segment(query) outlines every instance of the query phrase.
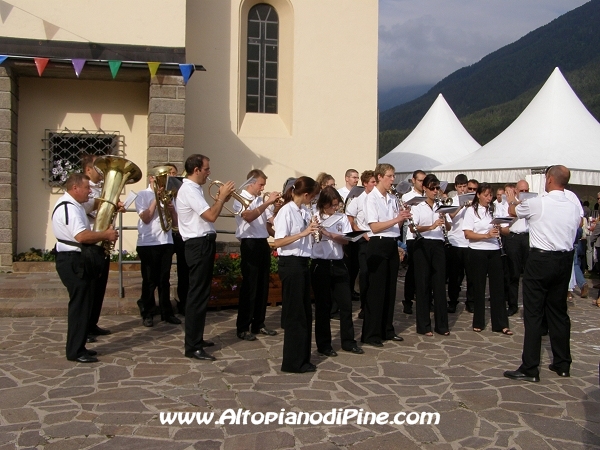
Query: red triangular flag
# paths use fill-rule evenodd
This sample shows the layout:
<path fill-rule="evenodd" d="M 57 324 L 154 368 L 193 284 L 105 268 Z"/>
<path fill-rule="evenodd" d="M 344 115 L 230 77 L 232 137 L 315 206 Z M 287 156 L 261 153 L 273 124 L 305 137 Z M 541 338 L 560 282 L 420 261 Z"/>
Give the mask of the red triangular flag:
<path fill-rule="evenodd" d="M 34 58 L 34 61 L 38 71 L 39 76 L 41 77 L 49 61 L 49 58 Z"/>
<path fill-rule="evenodd" d="M 77 77 L 79 78 L 80 75 L 84 65 L 85 65 L 86 60 L 84 59 L 72 59 L 72 63 Z"/>

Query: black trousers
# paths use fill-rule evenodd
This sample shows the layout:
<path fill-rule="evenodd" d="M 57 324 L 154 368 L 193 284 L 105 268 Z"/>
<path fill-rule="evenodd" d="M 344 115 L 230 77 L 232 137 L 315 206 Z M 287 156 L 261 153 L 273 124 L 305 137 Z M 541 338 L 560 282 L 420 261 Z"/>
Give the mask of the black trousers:
<path fill-rule="evenodd" d="M 239 293 L 239 299 L 238 314 L 236 324 L 237 334 L 249 330 L 253 333 L 258 333 L 264 326 L 268 296 L 270 267 L 270 248 L 267 239 L 242 239 L 240 248 L 241 254 L 241 263 L 242 281 Z"/>
<path fill-rule="evenodd" d="M 406 261 L 408 266 L 407 271 L 405 275 L 404 298 L 403 303 L 405 307 L 412 308 L 412 302 L 415 297 L 416 290 L 415 279 L 414 256 L 414 246 L 416 241 L 414 239 L 410 239 L 406 241 L 407 250 L 407 254 Z"/>
<path fill-rule="evenodd" d="M 414 258 L 416 290 L 416 325 L 417 333 L 422 334 L 431 332 L 431 322 L 430 313 L 431 295 L 433 291 L 435 325 L 434 332 L 443 334 L 449 331 L 446 295 L 445 287 L 446 273 L 446 259 L 444 241 L 424 238 L 414 244 Z"/>
<path fill-rule="evenodd" d="M 504 237 L 503 244 L 506 252 L 507 268 L 507 273 L 505 276 L 508 286 L 506 286 L 508 291 L 505 295 L 509 309 L 518 309 L 518 291 L 520 278 L 526 264 L 529 254 L 529 233 L 525 233 L 519 234 L 511 233 Z"/>
<path fill-rule="evenodd" d="M 468 262 L 468 247 L 458 247 L 452 246 L 447 249 L 448 253 L 446 268 L 448 275 L 448 288 L 449 306 L 454 307 L 458 304 L 458 299 L 461 288 L 462 280 L 464 279 Z M 468 276 L 466 276 L 467 288 L 465 304 L 471 308 L 474 308 L 474 302 L 472 296 L 472 284 Z"/>
<path fill-rule="evenodd" d="M 358 276 L 360 267 L 359 262 L 359 241 L 355 242 L 349 241 L 347 245 L 344 246 L 344 261 L 348 271 L 349 277 L 349 286 L 352 294 L 354 288 L 357 275 Z"/>
<path fill-rule="evenodd" d="M 570 320 L 568 313 L 566 300 L 570 278 L 573 258 L 573 252 L 554 252 L 540 253 L 532 251 L 529 255 L 523 277 L 523 289 L 524 293 L 523 312 L 525 331 L 523 348 L 522 361 L 519 371 L 529 376 L 538 376 L 540 359 L 542 333 L 543 329 L 542 316 L 546 317 L 553 359 L 552 364 L 560 371 L 568 372 L 572 361 L 570 351 Z"/>
<path fill-rule="evenodd" d="M 216 234 L 210 234 L 204 237 L 188 239 L 185 243 L 185 258 L 189 268 L 189 288 L 186 307 L 185 334 L 184 348 L 186 353 L 202 350 L 202 344 L 204 336 L 205 322 L 211 286 L 216 248 Z"/>
<path fill-rule="evenodd" d="M 181 236 L 177 231 L 172 233 L 174 244 L 174 249 L 176 256 L 177 266 L 177 294 L 179 302 L 178 309 L 180 314 L 185 314 L 185 309 L 189 287 L 189 270 L 185 258 L 185 247 L 184 242 Z"/>
<path fill-rule="evenodd" d="M 323 351 L 332 350 L 331 321 L 329 313 L 332 299 L 336 300 L 340 313 L 340 334 L 342 349 L 351 350 L 356 344 L 354 337 L 354 327 L 352 319 L 352 303 L 350 285 L 348 281 L 348 270 L 343 260 L 334 260 L 314 259 L 311 263 L 311 278 L 315 300 L 315 338 L 318 350 Z"/>
<path fill-rule="evenodd" d="M 503 262 L 500 254 L 500 250 L 478 250 L 469 248 L 468 255 L 468 260 L 467 277 L 471 279 L 473 293 L 474 305 L 473 328 L 485 329 L 485 316 L 486 282 L 489 278 L 490 306 L 490 311 L 492 331 L 501 332 L 504 328 L 508 328 L 508 317 L 504 299 Z"/>
<path fill-rule="evenodd" d="M 283 358 L 281 370 L 285 372 L 301 372 L 303 367 L 310 363 L 311 340 L 312 330 L 312 310 L 310 298 L 310 282 L 309 257 L 279 256 L 278 271 L 282 284 L 282 320 L 284 329 Z"/>
<path fill-rule="evenodd" d="M 393 238 L 372 237 L 369 241 L 367 249 L 367 264 L 369 275 L 369 286 L 363 323 L 361 341 L 365 343 L 380 343 L 385 340 L 392 339 L 395 335 L 393 320 L 399 262 L 397 240 Z"/>
<path fill-rule="evenodd" d="M 158 288 L 159 308 L 161 313 L 161 317 L 165 318 L 173 315 L 173 310 L 170 299 L 170 272 L 174 248 L 173 244 L 162 244 L 164 245 L 142 246 L 137 246 L 136 249 L 140 258 L 142 279 L 142 292 L 141 296 L 143 315 L 145 317 L 149 316 L 154 306 L 154 291 Z"/>
<path fill-rule="evenodd" d="M 90 319 L 92 307 L 94 299 L 95 281 L 91 276 L 84 273 L 82 261 L 80 252 L 59 252 L 56 256 L 56 269 L 61 280 L 67 289 L 69 294 L 68 313 L 68 324 L 66 346 L 66 356 L 68 360 L 74 360 L 79 357 L 87 354 L 85 347 L 87 336 L 88 324 Z"/>
<path fill-rule="evenodd" d="M 359 262 L 359 279 L 360 297 L 361 309 L 364 310 L 367 299 L 368 288 L 369 284 L 369 275 L 367 263 L 367 255 L 368 241 L 364 238 L 362 238 L 357 242 L 359 246 L 358 258 Z"/>
<path fill-rule="evenodd" d="M 99 278 L 95 280 L 94 297 L 88 327 L 90 330 L 98 326 L 98 323 L 105 295 L 108 278 L 109 274 L 110 264 L 110 258 L 106 257 L 105 264 Z"/>

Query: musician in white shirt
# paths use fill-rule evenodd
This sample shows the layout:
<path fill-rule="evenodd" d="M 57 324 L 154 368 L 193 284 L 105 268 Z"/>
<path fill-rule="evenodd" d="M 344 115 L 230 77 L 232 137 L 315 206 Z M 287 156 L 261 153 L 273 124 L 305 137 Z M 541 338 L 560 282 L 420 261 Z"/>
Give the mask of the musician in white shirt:
<path fill-rule="evenodd" d="M 349 193 L 352 188 L 358 185 L 359 179 L 359 174 L 357 170 L 353 169 L 348 169 L 345 173 L 345 186 L 339 189 L 338 192 L 344 201 L 345 201 Z"/>
<path fill-rule="evenodd" d="M 427 200 L 411 208 L 411 212 L 416 229 L 424 237 L 414 243 L 414 259 L 416 278 L 416 323 L 417 333 L 433 337 L 430 315 L 431 294 L 433 290 L 435 328 L 435 332 L 446 336 L 450 334 L 448 322 L 446 294 L 445 288 L 446 272 L 446 257 L 445 253 L 443 227 L 450 228 L 450 224 L 446 219 L 445 213 L 441 218 L 438 209 L 440 205 L 436 200 L 440 193 L 440 182 L 434 174 L 429 174 L 424 178 L 423 185 Z"/>
<path fill-rule="evenodd" d="M 508 319 L 505 306 L 504 294 L 503 265 L 500 249 L 498 228 L 492 224 L 493 217 L 490 207 L 492 199 L 492 187 L 487 183 L 479 183 L 471 208 L 470 206 L 464 216 L 463 227 L 464 235 L 469 241 L 468 266 L 467 271 L 472 283 L 474 303 L 473 331 L 480 332 L 485 328 L 485 299 L 486 279 L 489 280 L 490 304 L 490 311 L 492 331 L 510 335 L 514 334 L 508 327 Z"/>
<path fill-rule="evenodd" d="M 283 358 L 281 372 L 303 373 L 316 371 L 316 366 L 310 362 L 312 326 L 312 310 L 310 298 L 310 277 L 309 264 L 315 232 L 318 232 L 318 224 L 314 221 L 308 206 L 321 189 L 313 178 L 303 176 L 296 179 L 294 183 L 284 194 L 284 204 L 274 219 L 275 237 L 274 243 L 278 248 L 278 271 L 282 284 L 282 327 L 284 331 Z"/>
<path fill-rule="evenodd" d="M 382 347 L 384 340 L 403 341 L 402 337 L 397 335 L 394 329 L 393 320 L 399 262 L 398 248 L 397 243 L 400 233 L 399 225 L 411 216 L 408 210 L 399 210 L 399 205 L 396 197 L 388 193 L 394 183 L 395 169 L 391 164 L 378 164 L 374 172 L 378 182 L 365 201 L 365 216 L 371 230 L 368 234 L 370 239 L 367 250 L 367 263 L 369 274 L 369 286 L 361 339 L 362 342 L 376 347 Z"/>
<path fill-rule="evenodd" d="M 273 215 L 269 207 L 279 200 L 281 196 L 278 192 L 271 192 L 267 200 L 263 200 L 262 193 L 266 184 L 267 177 L 263 171 L 258 169 L 253 169 L 248 173 L 247 178 L 255 180 L 241 191 L 241 196 L 251 202 L 248 208 L 243 210 L 241 203 L 236 200 L 233 209 L 236 214 L 236 237 L 240 242 L 242 282 L 239 292 L 239 302 L 236 326 L 238 338 L 249 341 L 255 341 L 257 334 L 272 336 L 276 335 L 277 331 L 266 328 L 265 321 L 268 297 L 271 254 L 271 250 L 267 240 L 269 236 L 267 224 Z"/>

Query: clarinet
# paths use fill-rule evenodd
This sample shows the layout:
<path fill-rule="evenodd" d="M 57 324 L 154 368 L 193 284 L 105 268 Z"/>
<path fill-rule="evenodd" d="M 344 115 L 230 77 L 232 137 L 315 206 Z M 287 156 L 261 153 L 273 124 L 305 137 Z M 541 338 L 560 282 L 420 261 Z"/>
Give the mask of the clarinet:
<path fill-rule="evenodd" d="M 408 209 L 404 204 L 401 197 L 403 197 L 396 191 L 395 187 L 392 186 L 388 191 L 389 194 L 395 196 L 399 209 L 403 210 Z M 410 225 L 414 230 L 414 240 L 417 241 L 423 238 L 422 234 L 418 231 L 416 226 L 412 217 L 408 219 Z"/>
<path fill-rule="evenodd" d="M 505 252 L 500 234 L 496 237 L 498 243 L 501 256 L 501 257 L 505 257 L 506 256 L 506 252 Z M 495 209 L 493 202 L 491 202 L 488 207 L 490 215 L 493 217 L 493 216 Z M 495 228 L 499 230 L 499 226 L 497 225 L 493 225 L 494 227 Z"/>
<path fill-rule="evenodd" d="M 439 218 L 443 220 L 443 225 L 442 223 L 441 228 L 444 238 L 444 246 L 447 248 L 451 247 L 451 242 L 450 244 L 448 237 L 448 233 L 445 224 L 445 214 L 443 213 L 439 213 Z M 436 195 L 435 202 L 436 203 L 438 210 L 442 205 L 442 201 L 440 197 Z"/>
<path fill-rule="evenodd" d="M 311 216 L 311 221 L 314 223 L 319 224 L 318 213 L 316 212 L 317 208 L 316 204 L 317 202 L 314 198 L 311 202 L 311 203 L 309 208 Z M 313 236 L 315 243 L 319 243 L 321 239 L 321 233 L 320 229 L 317 229 L 317 230 L 313 232 Z"/>

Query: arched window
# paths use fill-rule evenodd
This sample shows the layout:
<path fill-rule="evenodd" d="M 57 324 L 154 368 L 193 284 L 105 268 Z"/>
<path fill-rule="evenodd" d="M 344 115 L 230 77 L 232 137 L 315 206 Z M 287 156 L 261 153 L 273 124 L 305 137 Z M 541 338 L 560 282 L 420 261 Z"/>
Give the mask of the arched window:
<path fill-rule="evenodd" d="M 277 12 L 272 6 L 265 4 L 258 4 L 250 9 L 248 17 L 247 67 L 246 112 L 277 114 L 278 110 L 278 54 L 279 32 L 279 21 Z"/>

